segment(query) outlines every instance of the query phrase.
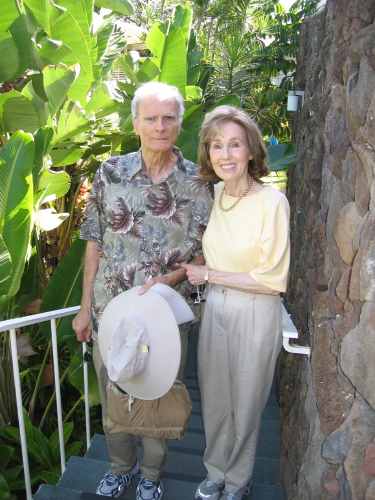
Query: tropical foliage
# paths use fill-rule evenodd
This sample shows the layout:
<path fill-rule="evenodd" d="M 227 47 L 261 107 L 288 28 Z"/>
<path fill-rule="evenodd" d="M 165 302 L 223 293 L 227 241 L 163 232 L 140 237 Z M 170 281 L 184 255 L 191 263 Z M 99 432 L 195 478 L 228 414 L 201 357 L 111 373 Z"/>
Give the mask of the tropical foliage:
<path fill-rule="evenodd" d="M 265 136 L 276 135 L 284 141 L 289 139 L 288 114 L 286 107 L 287 91 L 295 88 L 295 72 L 298 49 L 299 31 L 304 17 L 314 12 L 317 0 L 297 0 L 286 12 L 278 0 L 236 0 L 229 2 L 222 0 L 186 0 L 185 6 L 189 5 L 194 13 L 193 27 L 203 54 L 201 61 L 213 73 L 205 90 L 204 102 L 207 108 L 221 98 L 234 94 L 243 101 L 244 106 L 262 127 Z M 128 18 L 149 29 L 156 20 L 162 21 L 170 15 L 174 3 L 169 0 L 152 0 L 146 3 L 134 0 L 134 14 Z"/>
<path fill-rule="evenodd" d="M 24 416 L 31 474 L 31 479 L 32 485 L 41 481 L 51 484 L 56 484 L 60 476 L 60 457 L 59 438 L 57 430 L 48 438 L 38 429 L 32 425 L 26 412 L 24 412 Z M 10 490 L 20 490 L 24 488 L 24 483 L 20 473 L 23 469 L 22 458 L 17 449 L 11 446 L 0 445 L 0 451 L 5 467 L 0 471 Z M 67 459 L 79 453 L 81 446 L 80 442 L 67 443 L 72 432 L 74 424 L 72 422 L 64 424 L 63 431 L 64 441 L 66 445 L 66 455 Z M 19 428 L 8 426 L 1 430 L 1 436 L 8 441 L 20 446 L 20 437 Z M 10 468 L 4 468 L 13 460 L 15 465 Z"/>

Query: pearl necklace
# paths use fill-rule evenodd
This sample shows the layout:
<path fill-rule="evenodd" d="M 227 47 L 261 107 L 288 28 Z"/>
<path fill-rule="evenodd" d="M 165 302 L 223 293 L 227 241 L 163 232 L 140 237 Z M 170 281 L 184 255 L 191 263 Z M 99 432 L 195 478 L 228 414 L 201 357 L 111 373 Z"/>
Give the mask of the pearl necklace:
<path fill-rule="evenodd" d="M 225 185 L 224 185 L 219 198 L 219 205 L 220 209 L 224 212 L 227 212 L 233 209 L 240 201 L 249 191 L 250 190 L 253 183 L 254 179 L 252 176 L 251 178 L 248 186 L 244 192 L 235 202 L 231 207 L 225 209 L 222 205 L 222 201 L 223 195 L 225 191 Z"/>

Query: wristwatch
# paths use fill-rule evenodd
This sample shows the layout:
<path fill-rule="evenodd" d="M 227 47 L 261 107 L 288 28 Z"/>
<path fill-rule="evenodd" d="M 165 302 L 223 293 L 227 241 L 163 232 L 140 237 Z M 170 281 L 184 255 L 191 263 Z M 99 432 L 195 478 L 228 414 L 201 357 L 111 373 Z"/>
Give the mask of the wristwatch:
<path fill-rule="evenodd" d="M 209 268 L 207 268 L 207 270 L 204 276 L 205 283 L 207 286 L 209 279 L 209 274 L 211 269 Z"/>

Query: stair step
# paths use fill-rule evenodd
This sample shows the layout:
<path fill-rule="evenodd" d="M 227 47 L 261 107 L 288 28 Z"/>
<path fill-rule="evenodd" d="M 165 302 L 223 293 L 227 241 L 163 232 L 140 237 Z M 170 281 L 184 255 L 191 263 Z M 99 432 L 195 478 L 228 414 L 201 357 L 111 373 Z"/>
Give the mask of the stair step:
<path fill-rule="evenodd" d="M 69 461 L 66 471 L 56 487 L 43 485 L 35 496 L 33 500 L 43 500 L 47 499 L 60 500 L 75 500 L 82 499 L 81 495 L 83 491 L 94 494 L 100 480 L 108 469 L 109 463 L 83 458 L 73 457 Z M 164 495 L 162 500 L 193 500 L 198 483 L 205 477 L 205 470 L 202 463 L 201 457 L 188 457 L 184 455 L 177 456 L 172 450 L 169 456 L 163 476 Z M 277 475 L 278 460 L 258 459 L 255 466 L 253 479 L 254 483 L 249 500 L 267 499 L 274 500 L 282 499 L 282 490 L 280 486 L 271 482 Z M 135 491 L 138 481 L 138 476 L 120 498 L 124 500 L 128 498 L 134 500 Z M 188 470 L 190 473 L 177 473 L 170 470 L 168 462 L 173 464 L 173 469 Z M 175 466 L 182 460 L 181 468 Z"/>
<path fill-rule="evenodd" d="M 279 485 L 259 484 L 253 483 L 249 497 L 245 497 L 246 500 L 282 500 L 284 499 L 282 487 Z"/>
<path fill-rule="evenodd" d="M 37 493 L 33 496 L 33 500 L 79 500 L 82 492 L 81 491 L 44 484 L 39 487 Z"/>
<path fill-rule="evenodd" d="M 37 494 L 33 498 L 37 500 L 99 500 L 100 497 L 91 492 L 82 492 L 77 490 L 47 485 L 42 485 L 39 489 Z M 163 500 L 193 500 L 198 482 L 194 483 L 183 481 L 176 482 L 173 478 L 164 478 L 163 483 L 164 489 Z M 261 484 L 253 483 L 250 495 L 246 497 L 246 500 L 283 500 L 283 494 L 281 486 L 277 485 Z M 134 500 L 135 496 L 135 490 L 138 482 L 136 477 L 129 488 L 124 492 L 120 498 L 122 500 Z"/>
<path fill-rule="evenodd" d="M 90 458 L 75 457 L 71 457 L 67 464 L 65 472 L 58 482 L 57 486 L 64 488 L 68 488 L 95 493 L 97 487 L 104 474 L 108 471 L 110 466 L 109 462 L 89 459 Z"/>
<path fill-rule="evenodd" d="M 259 439 L 257 453 L 257 457 L 264 458 L 268 458 L 279 459 L 280 455 L 280 444 L 277 438 L 265 435 L 261 435 Z"/>
<path fill-rule="evenodd" d="M 108 455 L 106 443 L 104 435 L 95 434 L 92 439 L 89 449 L 85 452 L 85 458 L 101 461 L 107 462 L 111 462 Z"/>
<path fill-rule="evenodd" d="M 262 419 L 261 425 L 260 436 L 272 436 L 277 437 L 278 433 L 278 421 L 274 420 L 264 420 Z"/>
<path fill-rule="evenodd" d="M 280 414 L 280 410 L 279 407 L 267 406 L 269 405 L 267 405 L 264 410 L 262 416 L 262 422 L 265 420 L 274 420 L 278 422 Z"/>
<path fill-rule="evenodd" d="M 279 459 L 275 459 L 267 458 L 257 457 L 255 461 L 254 469 L 252 478 L 254 483 L 261 484 L 278 485 Z"/>
<path fill-rule="evenodd" d="M 196 475 L 198 479 L 205 476 L 206 472 L 204 467 L 202 458 L 204 447 L 199 447 L 196 443 L 197 437 L 193 436 L 191 440 L 187 440 L 188 434 L 182 441 L 174 440 L 170 440 L 168 457 L 165 472 L 169 474 L 173 471 L 181 471 L 176 475 L 182 477 L 183 471 L 189 471 L 189 474 Z M 258 483 L 273 484 L 277 484 L 278 478 L 278 472 L 279 444 L 277 439 L 266 436 L 260 438 L 259 443 L 257 456 L 255 464 L 253 481 Z M 95 460 L 109 462 L 104 436 L 95 435 L 91 445 L 85 456 L 90 459 Z M 141 456 L 142 451 L 139 445 L 139 455 Z M 108 465 L 107 467 L 103 474 L 108 470 Z"/>

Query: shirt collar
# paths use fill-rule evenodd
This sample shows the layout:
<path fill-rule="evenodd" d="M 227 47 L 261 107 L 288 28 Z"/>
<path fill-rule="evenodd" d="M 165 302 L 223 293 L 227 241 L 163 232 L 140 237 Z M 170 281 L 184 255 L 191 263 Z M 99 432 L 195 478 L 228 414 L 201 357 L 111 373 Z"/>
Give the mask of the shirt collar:
<path fill-rule="evenodd" d="M 181 172 L 185 174 L 186 170 L 184 163 L 184 159 L 181 152 L 179 148 L 175 146 L 172 147 L 173 152 L 177 157 L 176 163 L 171 171 L 169 175 L 173 175 L 178 183 L 182 183 L 185 181 L 181 179 L 182 176 L 177 173 Z M 142 166 L 142 147 L 135 153 L 132 164 L 128 171 L 128 175 L 129 179 L 133 178 L 139 172 L 143 173 Z"/>

